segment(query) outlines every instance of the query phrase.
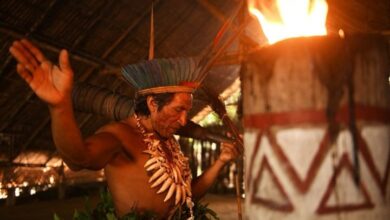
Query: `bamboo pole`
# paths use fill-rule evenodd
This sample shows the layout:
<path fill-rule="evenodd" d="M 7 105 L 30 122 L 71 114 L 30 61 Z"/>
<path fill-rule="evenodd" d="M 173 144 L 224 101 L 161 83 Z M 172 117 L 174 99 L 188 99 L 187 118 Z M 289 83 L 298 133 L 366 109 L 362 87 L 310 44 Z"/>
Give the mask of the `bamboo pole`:
<path fill-rule="evenodd" d="M 238 219 L 241 220 L 242 220 L 242 214 L 241 199 L 241 195 L 240 184 L 238 172 L 237 169 L 235 173 L 234 175 L 235 177 L 236 195 L 237 209 Z M 238 166 L 236 166 L 236 170 L 237 168 L 238 170 Z"/>

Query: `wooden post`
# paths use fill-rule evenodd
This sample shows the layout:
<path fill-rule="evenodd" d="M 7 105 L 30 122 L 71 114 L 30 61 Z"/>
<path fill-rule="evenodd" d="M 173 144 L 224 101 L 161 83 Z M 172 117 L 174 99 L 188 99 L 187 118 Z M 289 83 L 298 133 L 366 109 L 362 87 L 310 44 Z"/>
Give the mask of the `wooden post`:
<path fill-rule="evenodd" d="M 389 176 L 390 158 L 390 90 L 388 79 L 390 71 L 389 65 L 390 59 L 387 40 L 380 36 L 368 35 L 356 35 L 343 38 L 336 36 L 301 38 L 286 40 L 252 53 L 247 58 L 247 71 L 242 75 L 244 109 L 246 176 L 246 196 L 245 207 L 247 219 L 288 219 L 346 219 L 386 219 L 390 214 L 388 206 L 390 186 Z"/>
<path fill-rule="evenodd" d="M 14 206 L 16 202 L 15 189 L 14 187 L 10 187 L 12 188 L 7 188 L 7 193 L 6 206 Z"/>

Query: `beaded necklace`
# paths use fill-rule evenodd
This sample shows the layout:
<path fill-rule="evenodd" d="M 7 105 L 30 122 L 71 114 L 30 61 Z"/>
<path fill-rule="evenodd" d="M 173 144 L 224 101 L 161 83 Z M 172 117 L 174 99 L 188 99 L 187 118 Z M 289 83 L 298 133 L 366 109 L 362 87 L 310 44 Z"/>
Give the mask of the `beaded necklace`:
<path fill-rule="evenodd" d="M 190 211 L 190 215 L 189 220 L 194 219 L 193 214 L 193 207 L 191 185 L 192 175 L 189 166 L 188 158 L 184 156 L 177 141 L 172 137 L 165 141 L 160 140 L 153 132 L 147 133 L 145 127 L 143 127 L 138 116 L 134 114 L 137 126 L 143 136 L 143 140 L 148 149 L 142 152 L 146 153 L 150 155 L 150 159 L 146 162 L 144 166 L 147 172 L 151 172 L 152 174 L 149 180 L 149 184 L 154 188 L 161 185 L 160 189 L 156 192 L 159 194 L 166 191 L 164 202 L 168 201 L 171 198 L 175 198 L 175 205 L 179 205 L 185 202 Z"/>

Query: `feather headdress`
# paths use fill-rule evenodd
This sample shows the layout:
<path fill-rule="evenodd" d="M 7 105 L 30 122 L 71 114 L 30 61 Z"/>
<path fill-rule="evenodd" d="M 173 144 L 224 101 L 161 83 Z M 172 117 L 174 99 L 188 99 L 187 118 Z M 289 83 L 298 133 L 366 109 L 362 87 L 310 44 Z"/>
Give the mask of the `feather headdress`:
<path fill-rule="evenodd" d="M 127 65 L 122 68 L 122 74 L 125 80 L 137 90 L 137 95 L 142 95 L 164 93 L 174 93 L 181 92 L 192 93 L 200 84 L 204 77 L 202 75 L 199 66 L 199 58 L 169 58 L 167 59 L 156 59 L 145 61 L 135 64 Z"/>

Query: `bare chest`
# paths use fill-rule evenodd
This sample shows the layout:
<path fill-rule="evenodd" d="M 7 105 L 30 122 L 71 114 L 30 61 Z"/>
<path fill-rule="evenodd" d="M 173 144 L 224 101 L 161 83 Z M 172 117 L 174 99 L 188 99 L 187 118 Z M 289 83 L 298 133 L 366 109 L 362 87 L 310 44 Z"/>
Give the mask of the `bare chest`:
<path fill-rule="evenodd" d="M 105 172 L 107 183 L 113 199 L 116 210 L 119 215 L 123 215 L 129 212 L 134 207 L 139 210 L 150 210 L 157 213 L 161 216 L 165 216 L 173 206 L 173 202 L 171 201 L 164 202 L 164 196 L 161 194 L 157 194 L 157 189 L 151 188 L 148 182 L 150 176 L 144 167 L 145 162 L 148 158 L 148 154 L 142 154 L 137 158 L 137 162 L 126 157 L 126 155 L 120 155 L 111 163 L 105 168 Z"/>

